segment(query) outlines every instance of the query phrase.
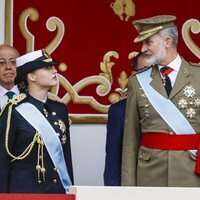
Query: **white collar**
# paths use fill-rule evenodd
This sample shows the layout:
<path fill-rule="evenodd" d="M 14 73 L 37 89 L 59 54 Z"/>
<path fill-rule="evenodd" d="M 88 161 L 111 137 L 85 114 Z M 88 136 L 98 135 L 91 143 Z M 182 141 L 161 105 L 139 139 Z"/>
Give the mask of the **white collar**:
<path fill-rule="evenodd" d="M 167 65 L 167 66 L 171 68 L 175 71 L 178 72 L 180 68 L 182 60 L 179 54 L 178 54 L 176 58 L 171 62 Z M 164 66 L 159 65 L 159 70 Z"/>
<path fill-rule="evenodd" d="M 19 91 L 16 85 L 10 90 L 8 90 L 1 86 L 0 87 L 0 97 L 4 96 L 7 91 L 11 91 L 18 95 L 19 93 Z"/>

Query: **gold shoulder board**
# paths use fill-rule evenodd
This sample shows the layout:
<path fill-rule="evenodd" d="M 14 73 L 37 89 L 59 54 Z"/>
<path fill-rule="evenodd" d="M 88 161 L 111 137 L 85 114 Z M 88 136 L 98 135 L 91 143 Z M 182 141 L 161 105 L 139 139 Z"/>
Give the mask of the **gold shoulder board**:
<path fill-rule="evenodd" d="M 14 97 L 7 102 L 8 103 L 4 105 L 0 113 L 0 117 L 1 116 L 6 108 L 6 107 L 10 106 L 17 105 L 23 100 L 26 98 L 26 94 L 22 93 Z"/>
<path fill-rule="evenodd" d="M 192 66 L 199 67 L 200 67 L 200 63 L 197 63 L 189 62 Z"/>

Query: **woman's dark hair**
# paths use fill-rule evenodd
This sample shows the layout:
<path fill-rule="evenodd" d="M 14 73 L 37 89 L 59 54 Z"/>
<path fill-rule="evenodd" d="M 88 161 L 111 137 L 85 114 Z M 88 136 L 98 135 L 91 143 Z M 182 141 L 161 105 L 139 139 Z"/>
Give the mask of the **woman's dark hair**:
<path fill-rule="evenodd" d="M 28 87 L 27 74 L 26 74 L 22 76 L 19 81 L 17 85 L 20 92 L 20 93 L 24 93 L 28 92 Z"/>

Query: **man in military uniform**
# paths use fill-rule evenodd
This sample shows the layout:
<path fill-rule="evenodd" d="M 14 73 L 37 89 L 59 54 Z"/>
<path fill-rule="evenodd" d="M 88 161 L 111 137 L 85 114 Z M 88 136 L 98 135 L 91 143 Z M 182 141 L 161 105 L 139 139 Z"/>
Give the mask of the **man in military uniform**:
<path fill-rule="evenodd" d="M 122 163 L 122 185 L 127 186 L 159 186 L 200 187 L 200 153 L 199 149 L 200 117 L 200 69 L 198 64 L 192 64 L 181 58 L 177 51 L 178 35 L 177 27 L 174 23 L 176 16 L 163 15 L 139 20 L 133 22 L 139 33 L 138 37 L 133 42 L 143 42 L 142 50 L 147 56 L 148 65 L 152 67 L 129 78 L 124 138 L 123 140 Z"/>

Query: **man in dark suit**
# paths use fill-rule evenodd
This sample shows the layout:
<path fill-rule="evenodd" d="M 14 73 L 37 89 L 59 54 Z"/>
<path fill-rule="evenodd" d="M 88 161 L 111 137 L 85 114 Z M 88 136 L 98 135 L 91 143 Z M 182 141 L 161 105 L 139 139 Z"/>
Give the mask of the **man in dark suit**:
<path fill-rule="evenodd" d="M 19 53 L 16 48 L 13 47 L 9 45 L 2 44 L 1 46 L 0 44 L 0 112 L 2 108 L 6 103 L 7 103 L 8 99 L 12 98 L 13 95 L 18 95 L 19 93 L 19 91 L 17 87 L 14 83 L 14 80 L 16 76 L 16 58 L 19 57 Z"/>
<path fill-rule="evenodd" d="M 105 170 L 104 173 L 104 185 L 107 186 L 120 186 L 121 178 L 121 162 L 122 144 L 124 127 L 124 123 L 126 106 L 126 99 L 124 99 L 114 104 L 109 108 L 108 115 L 107 129 L 106 150 Z M 138 54 L 138 55 L 134 57 L 133 62 L 133 69 L 134 69 L 133 73 L 136 73 L 136 71 L 141 70 L 145 65 L 145 56 L 141 53 Z"/>

